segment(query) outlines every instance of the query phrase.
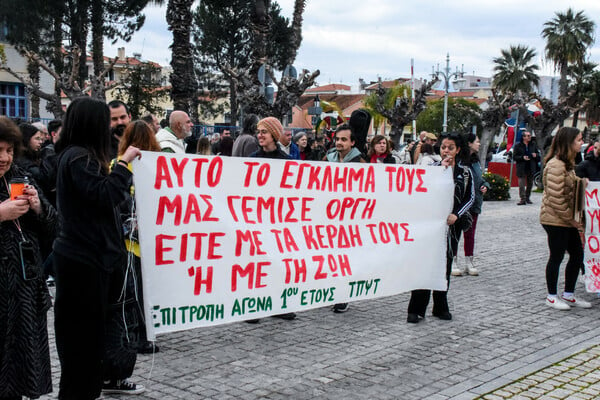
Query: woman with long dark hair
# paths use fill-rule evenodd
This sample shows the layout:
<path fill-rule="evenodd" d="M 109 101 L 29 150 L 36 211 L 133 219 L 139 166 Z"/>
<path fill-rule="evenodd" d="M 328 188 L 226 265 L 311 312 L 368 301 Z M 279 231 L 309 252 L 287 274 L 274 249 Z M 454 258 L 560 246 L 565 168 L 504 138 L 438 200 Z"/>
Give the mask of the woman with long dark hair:
<path fill-rule="evenodd" d="M 41 150 L 44 139 L 44 134 L 34 125 L 26 123 L 23 123 L 18 126 L 22 134 L 23 152 L 15 161 L 18 166 L 30 173 L 37 183 L 43 182 L 44 178 L 40 168 L 41 162 Z"/>
<path fill-rule="evenodd" d="M 583 249 L 579 232 L 582 228 L 582 224 L 575 219 L 574 209 L 575 201 L 575 190 L 577 181 L 581 179 L 576 176 L 574 169 L 576 156 L 580 151 L 582 143 L 582 135 L 577 128 L 561 127 L 555 136 L 545 159 L 545 163 L 543 171 L 543 192 L 540 216 L 540 221 L 547 234 L 550 254 L 546 267 L 546 280 L 548 293 L 545 304 L 558 310 L 568 310 L 572 307 L 591 308 L 591 303 L 573 296 L 580 268 L 583 263 Z M 558 278 L 560 265 L 564 257 L 565 252 L 569 252 L 569 260 L 565 269 L 565 289 L 560 299 L 557 295 Z"/>
<path fill-rule="evenodd" d="M 442 140 L 440 148 L 442 159 L 439 165 L 452 168 L 454 184 L 454 192 L 452 213 L 448 215 L 446 222 L 449 227 L 447 239 L 446 266 L 446 279 L 449 287 L 450 273 L 453 259 L 457 253 L 460 234 L 466 226 L 467 214 L 475 199 L 473 180 L 470 170 L 462 164 L 467 150 L 462 138 L 459 134 L 452 133 L 440 136 Z M 418 323 L 420 318 L 424 318 L 431 294 L 431 290 L 412 290 L 408 310 L 407 323 Z M 452 316 L 449 310 L 447 299 L 447 289 L 443 291 L 433 291 L 433 315 L 443 320 L 451 320 Z"/>
<path fill-rule="evenodd" d="M 129 163 L 141 154 L 138 148 L 129 147 L 122 156 L 113 171 L 109 173 L 110 126 L 110 110 L 104 102 L 86 97 L 81 97 L 74 100 L 68 107 L 60 140 L 55 144 L 59 156 L 57 178 L 57 200 L 59 215 L 59 231 L 53 247 L 56 276 L 55 325 L 57 349 L 61 365 L 59 399 L 89 400 L 99 398 L 103 385 L 103 365 L 108 282 L 109 275 L 116 268 L 121 268 L 125 263 L 125 252 L 124 239 L 116 210 L 116 206 L 127 198 L 131 181 L 131 173 L 128 168 Z"/>
<path fill-rule="evenodd" d="M 469 212 L 472 218 L 472 223 L 470 228 L 464 231 L 464 242 L 465 268 L 460 268 L 456 259 L 452 271 L 452 276 L 460 276 L 466 273 L 467 275 L 476 276 L 480 273 L 474 264 L 474 259 L 475 233 L 477 224 L 478 216 L 481 213 L 483 201 L 483 196 L 487 191 L 490 186 L 483 177 L 482 169 L 479 160 L 479 155 L 480 141 L 476 134 L 471 133 L 466 136 L 469 153 L 467 164 L 471 172 L 473 178 L 475 194 L 475 200 Z"/>

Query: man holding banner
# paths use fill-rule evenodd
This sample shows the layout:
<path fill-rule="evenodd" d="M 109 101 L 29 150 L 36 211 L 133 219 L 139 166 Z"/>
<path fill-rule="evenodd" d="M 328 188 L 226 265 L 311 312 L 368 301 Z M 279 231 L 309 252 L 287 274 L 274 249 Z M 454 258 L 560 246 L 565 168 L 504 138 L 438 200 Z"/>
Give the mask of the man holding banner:
<path fill-rule="evenodd" d="M 334 162 L 358 162 L 365 163 L 361 153 L 355 146 L 356 139 L 352 127 L 348 124 L 340 124 L 335 131 L 335 147 L 328 152 L 326 156 L 327 161 Z M 343 313 L 349 310 L 348 303 L 338 303 L 333 306 L 333 313 Z"/>

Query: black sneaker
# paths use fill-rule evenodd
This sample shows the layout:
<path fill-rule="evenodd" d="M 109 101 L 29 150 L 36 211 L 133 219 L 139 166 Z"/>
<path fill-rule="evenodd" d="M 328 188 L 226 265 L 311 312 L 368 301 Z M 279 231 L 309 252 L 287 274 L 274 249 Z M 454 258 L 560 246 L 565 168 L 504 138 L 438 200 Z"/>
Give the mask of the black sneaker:
<path fill-rule="evenodd" d="M 103 385 L 102 392 L 108 394 L 137 394 L 141 393 L 145 391 L 145 387 L 131 382 L 126 379 L 122 380 L 117 380 L 106 382 L 105 381 Z"/>
<path fill-rule="evenodd" d="M 338 303 L 333 306 L 333 312 L 336 313 L 345 313 L 349 308 L 349 303 Z"/>
<path fill-rule="evenodd" d="M 150 354 L 157 353 L 160 351 L 158 346 L 156 346 L 153 342 L 149 341 L 145 341 L 145 342 L 139 344 L 137 351 L 140 354 Z"/>

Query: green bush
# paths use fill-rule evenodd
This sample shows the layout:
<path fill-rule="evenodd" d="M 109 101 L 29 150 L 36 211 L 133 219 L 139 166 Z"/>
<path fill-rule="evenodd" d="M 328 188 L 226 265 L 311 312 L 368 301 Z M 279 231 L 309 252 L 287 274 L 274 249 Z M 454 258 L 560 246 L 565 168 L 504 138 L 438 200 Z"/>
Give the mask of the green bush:
<path fill-rule="evenodd" d="M 483 178 L 489 183 L 491 187 L 484 195 L 483 199 L 487 201 L 488 200 L 506 200 L 510 199 L 510 195 L 509 190 L 510 188 L 508 180 L 504 177 L 500 175 L 492 173 L 484 173 Z"/>

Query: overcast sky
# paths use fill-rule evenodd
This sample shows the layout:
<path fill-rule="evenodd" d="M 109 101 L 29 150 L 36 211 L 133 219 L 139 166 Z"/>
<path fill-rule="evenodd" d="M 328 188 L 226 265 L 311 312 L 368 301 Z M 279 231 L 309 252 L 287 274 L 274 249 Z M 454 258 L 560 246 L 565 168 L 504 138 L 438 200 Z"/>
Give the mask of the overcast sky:
<path fill-rule="evenodd" d="M 537 50 L 541 75 L 553 75 L 553 66 L 543 59 L 544 42 L 540 35 L 544 22 L 552 19 L 557 11 L 565 12 L 570 5 L 576 11 L 583 10 L 592 21 L 600 24 L 600 0 L 546 0 L 537 2 L 509 0 L 402 0 L 308 0 L 304 15 L 303 40 L 295 63 L 296 69 L 320 70 L 319 84 L 340 83 L 356 86 L 359 78 L 374 82 L 378 77 L 385 78 L 410 77 L 410 59 L 414 58 L 416 77 L 429 78 L 432 66 L 445 67 L 446 54 L 450 53 L 450 65 L 452 70 L 463 65 L 465 73 L 486 76 L 492 76 L 492 58 L 500 56 L 500 49 L 519 44 L 527 45 Z M 165 7 L 150 6 L 145 10 L 146 21 L 144 26 L 129 43 L 106 44 L 105 55 L 115 57 L 118 47 L 124 46 L 129 57 L 135 52 L 142 53 L 142 58 L 166 65 L 170 62 L 170 46 L 172 38 L 165 21 Z M 294 0 L 279 0 L 284 16 L 292 18 Z M 600 63 L 600 39 L 590 51 L 590 60 Z"/>

